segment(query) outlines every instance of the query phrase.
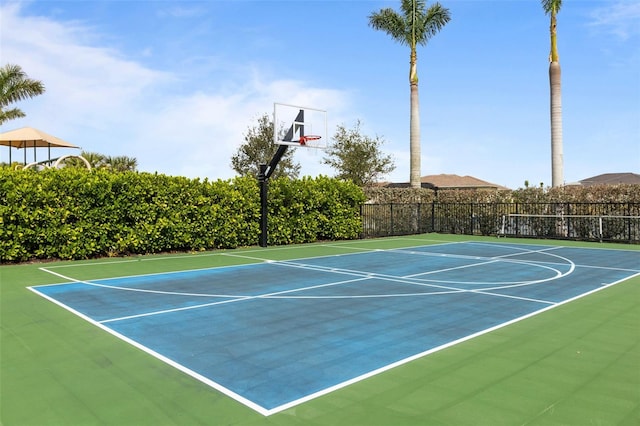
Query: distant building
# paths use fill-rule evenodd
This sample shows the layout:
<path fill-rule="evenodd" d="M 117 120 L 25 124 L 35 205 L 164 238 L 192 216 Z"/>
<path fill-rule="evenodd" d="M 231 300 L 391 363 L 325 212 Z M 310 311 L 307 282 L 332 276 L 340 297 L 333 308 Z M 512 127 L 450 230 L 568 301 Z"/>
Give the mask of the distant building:
<path fill-rule="evenodd" d="M 482 180 L 471 176 L 461 176 L 454 174 L 441 174 L 437 175 L 429 175 L 421 177 L 421 187 L 436 190 L 463 190 L 509 190 L 509 188 Z M 410 186 L 409 183 L 390 183 L 384 186 L 396 188 L 405 188 Z"/>
<path fill-rule="evenodd" d="M 640 184 L 640 174 L 632 173 L 607 173 L 584 179 L 579 181 L 579 184 L 583 186 L 605 185 L 626 184 Z"/>

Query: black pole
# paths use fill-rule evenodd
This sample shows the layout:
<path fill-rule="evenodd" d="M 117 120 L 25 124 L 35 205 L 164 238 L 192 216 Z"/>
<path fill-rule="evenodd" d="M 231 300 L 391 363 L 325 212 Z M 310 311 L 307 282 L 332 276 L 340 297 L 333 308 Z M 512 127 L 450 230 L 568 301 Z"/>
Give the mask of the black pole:
<path fill-rule="evenodd" d="M 267 247 L 268 231 L 267 232 L 268 222 L 268 179 L 273 173 L 275 168 L 288 148 L 288 145 L 281 144 L 268 165 L 264 164 L 260 164 L 260 170 L 258 175 L 258 179 L 260 187 L 261 211 L 261 215 L 260 224 L 261 228 L 260 245 L 262 247 Z"/>

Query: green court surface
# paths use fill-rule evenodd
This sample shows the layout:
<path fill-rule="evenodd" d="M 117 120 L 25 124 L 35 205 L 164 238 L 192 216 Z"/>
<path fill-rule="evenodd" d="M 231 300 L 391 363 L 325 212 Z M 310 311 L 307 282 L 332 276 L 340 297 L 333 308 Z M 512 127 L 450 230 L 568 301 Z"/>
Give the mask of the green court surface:
<path fill-rule="evenodd" d="M 416 236 L 210 252 L 93 260 L 80 262 L 52 262 L 0 266 L 0 424 L 7 426 L 41 425 L 640 425 L 640 275 L 541 313 L 433 353 L 266 417 L 30 291 L 27 287 L 64 282 L 40 268 L 54 269 L 60 273 L 67 267 L 87 280 L 116 276 L 138 275 L 251 263 L 265 259 L 285 260 L 322 256 L 342 252 L 346 254 L 363 248 L 380 250 L 467 241 L 496 242 L 640 251 L 640 246 L 427 234 Z"/>

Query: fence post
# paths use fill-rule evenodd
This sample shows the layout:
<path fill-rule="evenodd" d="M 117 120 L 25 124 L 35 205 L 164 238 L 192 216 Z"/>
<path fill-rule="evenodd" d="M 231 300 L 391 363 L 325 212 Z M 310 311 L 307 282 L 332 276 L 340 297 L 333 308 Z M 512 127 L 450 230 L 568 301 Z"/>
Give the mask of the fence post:
<path fill-rule="evenodd" d="M 390 224 L 389 235 L 395 235 L 394 232 L 394 219 L 393 208 L 394 204 L 392 202 L 390 205 Z"/>
<path fill-rule="evenodd" d="M 431 232 L 435 232 L 435 201 L 432 201 L 431 204 Z"/>
<path fill-rule="evenodd" d="M 475 203 L 471 202 L 473 203 L 470 203 L 470 218 L 471 222 L 470 231 L 470 235 L 474 235 L 475 234 L 474 225 L 474 207 Z"/>

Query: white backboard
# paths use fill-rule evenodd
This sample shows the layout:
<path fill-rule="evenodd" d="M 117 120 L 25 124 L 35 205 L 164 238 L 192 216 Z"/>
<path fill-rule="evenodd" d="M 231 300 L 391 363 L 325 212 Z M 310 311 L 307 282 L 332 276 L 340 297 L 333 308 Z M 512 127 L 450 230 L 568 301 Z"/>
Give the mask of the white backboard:
<path fill-rule="evenodd" d="M 273 117 L 274 129 L 274 144 L 297 146 L 315 148 L 326 148 L 328 142 L 327 111 L 315 108 L 279 103 L 274 103 L 274 113 Z"/>

